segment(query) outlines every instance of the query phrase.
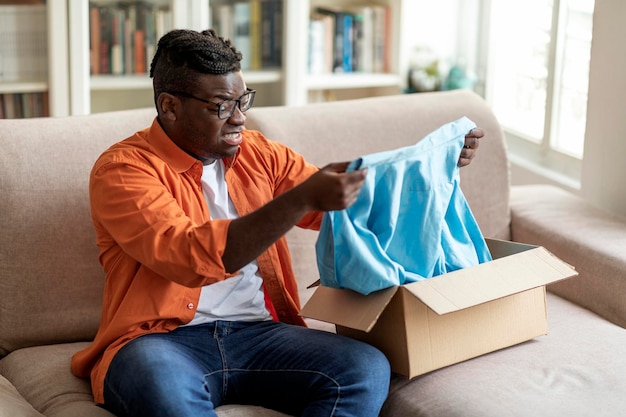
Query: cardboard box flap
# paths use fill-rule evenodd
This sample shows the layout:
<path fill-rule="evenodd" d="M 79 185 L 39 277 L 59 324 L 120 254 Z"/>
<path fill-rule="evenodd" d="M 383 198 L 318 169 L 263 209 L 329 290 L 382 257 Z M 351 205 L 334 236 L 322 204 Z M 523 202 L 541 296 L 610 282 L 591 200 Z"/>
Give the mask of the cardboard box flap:
<path fill-rule="evenodd" d="M 323 286 L 319 286 L 315 293 L 301 310 L 300 315 L 305 317 L 336 324 L 358 330 L 369 332 L 393 297 L 399 287 L 392 287 L 372 293 L 366 296 L 351 290 L 339 289 Z"/>
<path fill-rule="evenodd" d="M 405 285 L 403 287 L 438 314 L 444 314 L 460 310 L 551 283 L 576 275 L 576 270 L 553 255 L 543 247 L 534 247 L 527 245 L 519 245 L 508 242 L 509 247 L 516 256 L 506 256 L 472 267 L 448 273 L 444 275 Z"/>

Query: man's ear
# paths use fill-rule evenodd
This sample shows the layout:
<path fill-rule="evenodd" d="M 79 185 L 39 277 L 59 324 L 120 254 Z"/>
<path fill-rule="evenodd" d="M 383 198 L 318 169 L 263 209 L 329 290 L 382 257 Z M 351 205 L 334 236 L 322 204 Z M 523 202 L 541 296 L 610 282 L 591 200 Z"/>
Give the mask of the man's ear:
<path fill-rule="evenodd" d="M 160 93 L 157 99 L 157 104 L 158 112 L 161 118 L 171 121 L 175 121 L 177 117 L 177 113 L 180 108 L 181 102 L 179 98 L 171 94 L 167 93 Z"/>

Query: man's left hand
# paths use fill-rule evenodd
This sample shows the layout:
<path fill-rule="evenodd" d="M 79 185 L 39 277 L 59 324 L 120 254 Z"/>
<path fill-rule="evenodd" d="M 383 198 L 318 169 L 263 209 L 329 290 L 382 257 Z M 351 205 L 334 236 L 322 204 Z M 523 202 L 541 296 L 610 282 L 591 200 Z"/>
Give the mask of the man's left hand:
<path fill-rule="evenodd" d="M 474 157 L 479 146 L 479 141 L 484 135 L 484 131 L 478 127 L 472 129 L 465 135 L 465 139 L 464 146 L 461 151 L 458 162 L 458 167 L 463 167 L 469 165 Z"/>

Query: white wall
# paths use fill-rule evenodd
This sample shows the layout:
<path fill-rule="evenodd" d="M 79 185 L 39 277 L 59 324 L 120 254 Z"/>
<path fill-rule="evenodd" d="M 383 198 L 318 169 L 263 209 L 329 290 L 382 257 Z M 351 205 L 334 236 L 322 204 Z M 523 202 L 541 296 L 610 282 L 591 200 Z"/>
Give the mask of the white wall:
<path fill-rule="evenodd" d="M 595 4 L 587 120 L 581 184 L 581 194 L 592 203 L 615 213 L 626 216 L 626 51 L 623 44 L 626 39 L 626 0 L 596 0 Z"/>

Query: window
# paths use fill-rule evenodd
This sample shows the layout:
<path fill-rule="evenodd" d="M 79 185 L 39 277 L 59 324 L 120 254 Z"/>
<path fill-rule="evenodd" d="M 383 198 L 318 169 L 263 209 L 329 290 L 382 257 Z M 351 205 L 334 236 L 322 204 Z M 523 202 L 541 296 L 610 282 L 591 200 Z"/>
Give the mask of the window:
<path fill-rule="evenodd" d="M 575 178 L 579 178 L 580 162 L 583 155 L 594 0 L 530 0 L 515 2 L 504 0 L 490 0 L 489 16 L 488 55 L 486 86 L 486 96 L 507 134 L 507 140 L 512 152 L 530 159 L 543 166 Z"/>

